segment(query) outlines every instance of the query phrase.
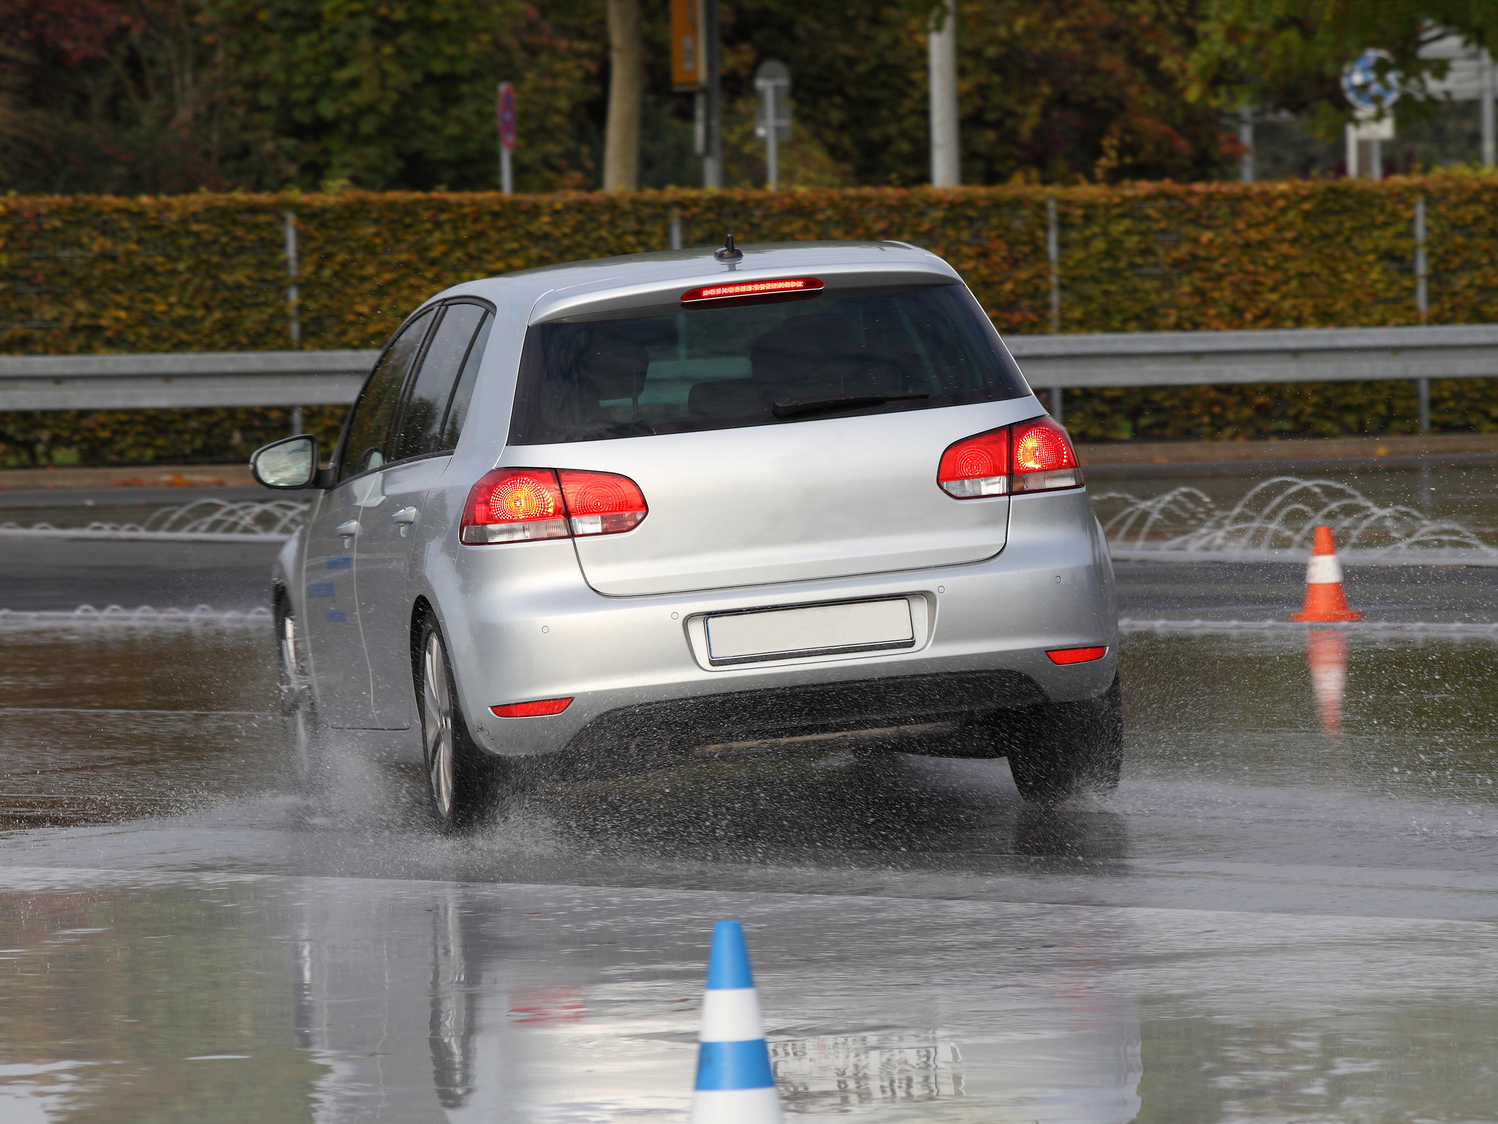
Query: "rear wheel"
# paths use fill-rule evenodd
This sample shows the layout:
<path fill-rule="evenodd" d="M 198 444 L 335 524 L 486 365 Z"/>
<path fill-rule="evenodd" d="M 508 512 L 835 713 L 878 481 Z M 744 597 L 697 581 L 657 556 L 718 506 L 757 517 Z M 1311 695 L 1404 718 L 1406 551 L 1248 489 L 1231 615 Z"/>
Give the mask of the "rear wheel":
<path fill-rule="evenodd" d="M 305 787 L 314 783 L 319 770 L 317 717 L 306 665 L 301 656 L 296 618 L 283 594 L 276 599 L 275 620 L 278 663 L 278 698 L 281 726 L 283 756 L 294 781 Z"/>
<path fill-rule="evenodd" d="M 440 826 L 454 829 L 472 824 L 499 798 L 502 762 L 489 756 L 472 741 L 458 704 L 455 683 L 441 632 L 435 621 L 429 618 L 424 622 L 420 636 L 417 674 L 424 757 L 432 810 Z"/>
<path fill-rule="evenodd" d="M 1094 700 L 1050 704 L 1026 714 L 1009 739 L 1009 763 L 1017 788 L 1028 802 L 1055 802 L 1083 792 L 1106 795 L 1116 790 L 1121 775 L 1123 727 L 1120 683 L 1116 677 L 1108 691 Z"/>

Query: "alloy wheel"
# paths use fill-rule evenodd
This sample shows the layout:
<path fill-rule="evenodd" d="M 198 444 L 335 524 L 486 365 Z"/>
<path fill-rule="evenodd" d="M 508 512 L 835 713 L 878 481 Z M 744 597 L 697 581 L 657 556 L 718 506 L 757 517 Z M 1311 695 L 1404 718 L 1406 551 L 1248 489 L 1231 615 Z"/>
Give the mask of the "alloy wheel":
<path fill-rule="evenodd" d="M 422 659 L 423 679 L 423 744 L 434 806 L 439 818 L 447 823 L 452 817 L 454 789 L 454 745 L 452 708 L 446 659 L 440 636 L 434 630 L 428 636 Z"/>
<path fill-rule="evenodd" d="M 279 665 L 279 687 L 284 745 L 297 776 L 304 778 L 310 773 L 312 761 L 312 732 L 309 711 L 309 689 L 298 658 L 296 620 L 288 610 L 280 615 L 278 625 Z"/>

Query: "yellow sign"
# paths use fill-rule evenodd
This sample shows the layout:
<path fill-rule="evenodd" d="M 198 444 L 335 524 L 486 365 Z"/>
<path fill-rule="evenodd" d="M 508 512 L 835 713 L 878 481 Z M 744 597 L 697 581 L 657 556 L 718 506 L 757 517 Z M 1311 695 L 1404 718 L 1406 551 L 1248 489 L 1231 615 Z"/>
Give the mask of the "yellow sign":
<path fill-rule="evenodd" d="M 673 88 L 678 91 L 691 91 L 705 88 L 705 52 L 702 34 L 702 0 L 671 0 L 671 67 Z"/>

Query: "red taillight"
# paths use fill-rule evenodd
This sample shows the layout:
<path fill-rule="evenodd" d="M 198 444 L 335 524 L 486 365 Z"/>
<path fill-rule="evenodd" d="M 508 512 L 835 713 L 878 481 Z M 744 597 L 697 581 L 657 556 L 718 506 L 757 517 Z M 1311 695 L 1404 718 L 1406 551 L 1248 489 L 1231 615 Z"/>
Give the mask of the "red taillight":
<path fill-rule="evenodd" d="M 1053 650 L 1047 652 L 1049 659 L 1054 663 L 1060 665 L 1074 664 L 1099 660 L 1105 656 L 1107 651 L 1107 647 L 1083 647 L 1067 649 Z"/>
<path fill-rule="evenodd" d="M 1009 433 L 1006 428 L 971 437 L 953 444 L 943 454 L 939 463 L 938 480 L 943 490 L 956 497 L 963 498 L 1004 494 L 1009 490 Z"/>
<path fill-rule="evenodd" d="M 465 507 L 460 530 L 460 540 L 471 545 L 568 537 L 568 531 L 562 494 L 555 472 L 549 469 L 497 469 L 486 474 L 471 489 Z"/>
<path fill-rule="evenodd" d="M 956 498 L 963 499 L 1000 495 L 1012 492 L 1045 490 L 1080 486 L 1084 481 L 1075 453 L 1064 430 L 1047 416 L 1004 428 L 983 433 L 956 442 L 945 450 L 939 462 L 938 482 L 943 491 Z"/>
<path fill-rule="evenodd" d="M 461 542 L 476 545 L 619 533 L 634 529 L 648 512 L 643 495 L 633 480 L 617 474 L 575 470 L 529 469 L 497 469 L 486 474 L 473 486 L 466 503 L 460 529 Z"/>
<path fill-rule="evenodd" d="M 511 718 L 555 715 L 565 710 L 574 699 L 571 697 L 498 705 L 490 707 L 491 712 L 499 717 Z"/>
<path fill-rule="evenodd" d="M 1082 476 L 1074 450 L 1064 429 L 1049 417 L 1042 417 L 1012 426 L 1013 492 L 1036 491 L 1080 486 Z"/>
<path fill-rule="evenodd" d="M 579 536 L 620 533 L 631 530 L 645 518 L 648 509 L 639 487 L 628 477 L 616 474 L 563 469 L 559 472 L 564 499 L 573 535 Z"/>
<path fill-rule="evenodd" d="M 681 299 L 682 306 L 742 304 L 809 296 L 822 289 L 824 285 L 818 278 L 797 278 L 734 282 L 701 287 L 683 293 Z"/>

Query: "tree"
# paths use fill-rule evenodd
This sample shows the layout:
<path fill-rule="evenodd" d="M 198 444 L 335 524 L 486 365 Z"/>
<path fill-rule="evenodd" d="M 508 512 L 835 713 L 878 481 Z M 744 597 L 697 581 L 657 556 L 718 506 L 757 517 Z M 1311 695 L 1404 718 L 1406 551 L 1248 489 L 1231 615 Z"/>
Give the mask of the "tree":
<path fill-rule="evenodd" d="M 210 19 L 229 31 L 232 64 L 244 87 L 244 111 L 259 131 L 272 137 L 288 163 L 283 181 L 306 187 L 349 185 L 366 188 L 491 189 L 497 186 L 497 138 L 494 120 L 494 90 L 500 78 L 514 82 L 520 116 L 515 162 L 517 189 L 527 191 L 596 185 L 585 106 L 598 77 L 598 22 L 577 20 L 570 26 L 517 0 L 395 0 L 375 5 L 356 0 L 202 0 Z M 563 20 L 576 12 L 565 3 L 554 4 Z"/>
<path fill-rule="evenodd" d="M 0 82 L 5 94 L 0 110 L 0 184 L 32 191 L 179 191 L 228 185 L 219 172 L 226 135 L 228 78 L 220 43 L 198 23 L 196 7 L 182 0 L 13 0 L 0 8 Z"/>
<path fill-rule="evenodd" d="M 1368 48 L 1382 48 L 1393 56 L 1388 68 L 1401 74 L 1407 95 L 1398 105 L 1399 116 L 1413 116 L 1431 108 L 1423 86 L 1427 78 L 1444 76 L 1447 63 L 1418 57 L 1419 47 L 1443 28 L 1456 31 L 1476 45 L 1498 48 L 1498 4 L 1488 0 L 1202 0 L 1199 38 L 1189 60 L 1187 94 L 1195 103 L 1257 107 L 1315 113 L 1324 131 L 1332 132 L 1351 116 L 1338 85 L 1343 68 Z"/>
<path fill-rule="evenodd" d="M 1195 45 L 1198 0 L 959 0 L 958 35 L 963 182 L 992 183 L 1018 179 L 1051 182 L 1145 178 L 1203 179 L 1221 175 L 1230 160 L 1216 108 L 1188 103 L 1184 96 L 1187 62 Z M 925 31 L 929 0 L 885 0 L 853 5 L 830 0 L 763 0 L 735 5 L 728 30 L 758 57 L 782 57 L 795 73 L 798 122 L 813 130 L 834 159 L 851 167 L 858 182 L 920 184 L 929 178 Z"/>
<path fill-rule="evenodd" d="M 610 81 L 604 159 L 603 189 L 607 191 L 632 190 L 639 186 L 639 162 L 643 72 L 640 0 L 607 0 L 607 17 L 610 51 Z"/>
<path fill-rule="evenodd" d="M 596 186 L 598 128 L 593 124 L 602 26 L 590 0 L 551 0 L 545 17 L 523 0 L 316 0 L 10 0 L 0 6 L 0 189 L 134 193 L 239 188 L 492 188 L 497 186 L 497 141 L 493 113 L 495 82 L 514 81 L 521 113 L 515 180 L 524 192 Z"/>

